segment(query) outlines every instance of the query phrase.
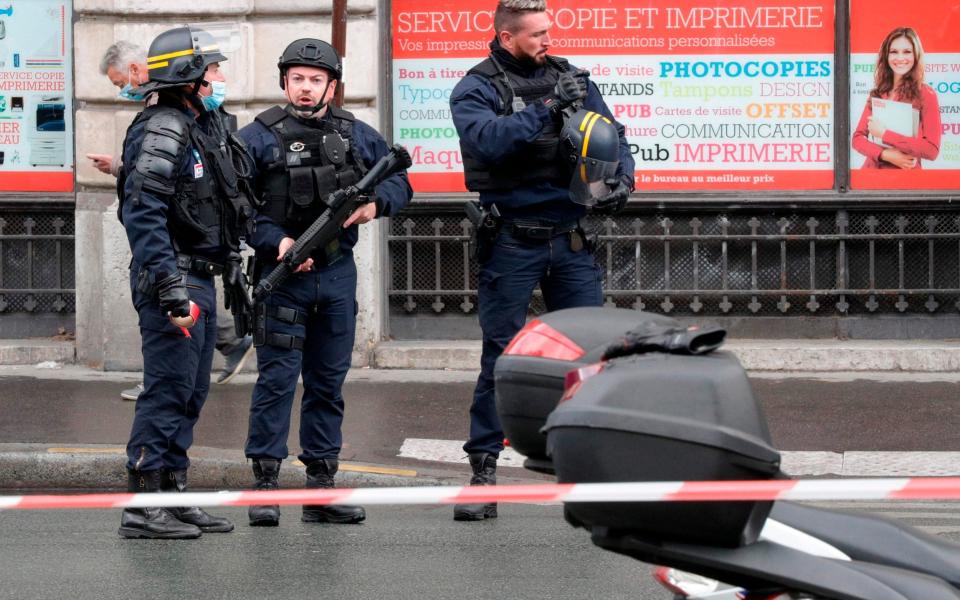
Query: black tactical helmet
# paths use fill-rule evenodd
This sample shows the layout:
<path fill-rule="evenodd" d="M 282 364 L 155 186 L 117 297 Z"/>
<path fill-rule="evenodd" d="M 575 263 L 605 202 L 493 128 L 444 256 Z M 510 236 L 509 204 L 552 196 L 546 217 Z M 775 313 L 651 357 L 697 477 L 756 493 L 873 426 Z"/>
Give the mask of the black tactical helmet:
<path fill-rule="evenodd" d="M 607 194 L 612 190 L 604 181 L 616 177 L 616 171 L 619 164 L 619 135 L 613 122 L 599 113 L 581 109 L 567 120 L 561 132 L 561 149 L 569 166 L 573 168 L 570 187 L 570 197 L 575 203 L 591 206 L 596 203 L 596 199 Z"/>
<path fill-rule="evenodd" d="M 228 60 L 220 51 L 217 42 L 211 34 L 201 29 L 189 27 L 180 27 L 163 32 L 154 39 L 149 48 L 147 58 L 149 81 L 138 89 L 137 93 L 144 94 L 167 88 L 193 83 L 201 79 L 210 64 Z"/>
<path fill-rule="evenodd" d="M 280 57 L 277 65 L 280 72 L 279 81 L 281 89 L 285 89 L 285 83 L 284 79 L 287 69 L 292 66 L 304 66 L 320 68 L 329 71 L 333 80 L 340 80 L 342 76 L 342 65 L 341 60 L 335 49 L 328 43 L 319 39 L 303 38 L 294 41 L 288 45 Z"/>

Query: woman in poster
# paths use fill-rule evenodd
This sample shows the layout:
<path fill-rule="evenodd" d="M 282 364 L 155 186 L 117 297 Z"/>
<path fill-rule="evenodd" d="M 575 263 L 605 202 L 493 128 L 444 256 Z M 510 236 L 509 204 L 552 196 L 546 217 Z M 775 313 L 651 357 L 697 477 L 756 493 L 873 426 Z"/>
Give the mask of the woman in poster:
<path fill-rule="evenodd" d="M 853 135 L 853 148 L 866 157 L 862 168 L 893 168 L 908 169 L 921 168 L 921 159 L 934 161 L 939 154 L 941 138 L 941 125 L 939 107 L 935 91 L 924 83 L 924 65 L 922 45 L 915 31 L 907 26 L 892 30 L 886 37 L 880 49 L 875 72 L 875 87 L 870 93 L 862 115 Z"/>

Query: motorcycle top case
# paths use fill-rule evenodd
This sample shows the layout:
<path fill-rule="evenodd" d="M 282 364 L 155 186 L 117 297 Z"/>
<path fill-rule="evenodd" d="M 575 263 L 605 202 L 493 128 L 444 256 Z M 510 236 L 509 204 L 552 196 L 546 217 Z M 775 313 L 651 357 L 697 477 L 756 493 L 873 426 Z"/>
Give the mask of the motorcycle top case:
<path fill-rule="evenodd" d="M 497 360 L 494 373 L 496 406 L 504 432 L 514 450 L 530 459 L 525 466 L 540 471 L 551 471 L 546 451 L 546 438 L 540 431 L 563 394 L 565 376 L 570 370 L 600 361 L 601 356 L 608 345 L 628 331 L 644 323 L 678 325 L 677 321 L 668 317 L 626 309 L 594 307 L 585 307 L 560 310 L 545 314 L 526 326 L 514 339 L 537 335 L 535 325 L 540 322 L 551 331 L 549 335 L 560 334 L 568 344 L 567 352 L 553 353 L 544 350 L 541 345 L 510 345 L 505 353 Z"/>
<path fill-rule="evenodd" d="M 753 396 L 746 374 L 734 355 L 722 351 L 695 356 L 654 352 L 610 360 L 601 372 L 583 381 L 579 389 L 550 415 L 546 425 L 547 446 L 560 483 L 584 483 L 771 479 L 781 477 L 779 453 L 772 447 L 764 415 Z M 567 503 L 566 514 L 571 523 L 589 528 L 602 527 L 655 540 L 735 547 L 756 541 L 772 506 L 772 502 L 735 502 Z"/>

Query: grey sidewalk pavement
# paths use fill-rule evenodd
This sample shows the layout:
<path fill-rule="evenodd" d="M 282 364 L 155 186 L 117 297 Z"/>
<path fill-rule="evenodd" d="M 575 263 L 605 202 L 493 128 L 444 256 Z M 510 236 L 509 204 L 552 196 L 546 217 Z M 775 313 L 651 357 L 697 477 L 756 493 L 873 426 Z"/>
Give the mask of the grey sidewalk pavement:
<path fill-rule="evenodd" d="M 723 347 L 736 354 L 748 371 L 801 372 L 840 372 L 857 371 L 880 372 L 960 372 L 960 343 L 956 340 L 803 340 L 793 339 L 771 340 L 731 339 Z M 437 340 L 433 341 L 387 341 L 377 345 L 366 358 L 358 354 L 354 362 L 356 366 L 368 366 L 380 369 L 429 369 L 476 370 L 480 359 L 480 342 L 476 340 Z M 74 342 L 42 339 L 18 340 L 0 340 L 0 365 L 33 365 L 44 362 L 74 363 Z"/>
<path fill-rule="evenodd" d="M 0 367 L 0 435 L 0 489 L 123 489 L 126 485 L 124 444 L 135 403 L 119 399 L 119 391 L 141 380 L 140 372 L 106 372 L 49 361 L 38 365 Z M 347 385 L 356 399 L 347 427 L 353 434 L 347 436 L 336 484 L 343 487 L 403 486 L 462 484 L 470 472 L 468 466 L 396 459 L 390 442 L 366 452 L 360 449 L 367 441 L 356 432 L 371 431 L 371 436 L 384 437 L 374 406 L 399 384 L 407 386 L 417 396 L 429 389 L 447 389 L 449 385 L 472 386 L 477 373 L 469 371 L 376 370 L 360 368 L 349 371 Z M 218 447 L 195 445 L 191 450 L 190 483 L 196 489 L 248 489 L 252 481 L 251 468 L 242 450 L 249 397 L 256 375 L 242 372 L 228 385 L 214 385 L 197 429 L 197 438 L 214 442 Z M 293 455 L 283 462 L 280 485 L 290 489 L 304 486 L 304 467 Z M 546 481 L 544 477 L 517 468 L 501 470 L 501 480 L 507 483 Z M 359 455 L 367 457 L 383 456 L 383 463 L 343 459 Z M 294 413 L 290 430 L 296 438 L 298 416 Z M 412 421 L 422 420 L 423 415 L 410 415 Z M 296 454 L 295 440 L 291 440 L 291 453 Z M 432 404 L 422 409 L 436 412 Z"/>
<path fill-rule="evenodd" d="M 960 439 L 953 432 L 960 416 L 960 370 L 956 371 L 787 373 L 767 371 L 750 372 L 755 392 L 767 411 L 775 444 L 785 450 L 784 467 L 800 476 L 871 476 L 960 474 Z M 119 399 L 119 391 L 141 380 L 138 372 L 106 372 L 52 362 L 37 365 L 0 367 L 0 489 L 123 489 L 124 446 L 135 404 Z M 354 368 L 348 375 L 345 392 L 348 402 L 339 485 L 349 487 L 463 484 L 470 470 L 464 463 L 457 464 L 459 441 L 466 437 L 468 403 L 477 373 L 472 370 L 418 370 Z M 192 485 L 199 489 L 245 489 L 253 476 L 242 452 L 250 392 L 256 374 L 243 373 L 228 385 L 214 385 L 198 426 L 191 475 Z M 400 451 L 406 442 L 426 438 L 435 447 L 439 442 L 452 449 L 447 458 L 407 457 Z M 301 487 L 304 469 L 291 456 L 281 470 L 284 487 Z M 523 469 L 504 465 L 500 472 L 502 482 L 550 481 Z M 298 417 L 294 414 L 290 450 L 295 455 Z"/>
<path fill-rule="evenodd" d="M 772 340 L 728 339 L 723 348 L 734 353 L 748 371 L 803 372 L 845 372 L 856 371 L 879 372 L 960 372 L 960 344 L 955 340 L 800 340 L 794 339 Z M 386 369 L 475 369 L 479 363 L 481 346 L 479 341 L 442 341 L 393 341 L 380 344 L 373 351 L 373 366 Z"/>

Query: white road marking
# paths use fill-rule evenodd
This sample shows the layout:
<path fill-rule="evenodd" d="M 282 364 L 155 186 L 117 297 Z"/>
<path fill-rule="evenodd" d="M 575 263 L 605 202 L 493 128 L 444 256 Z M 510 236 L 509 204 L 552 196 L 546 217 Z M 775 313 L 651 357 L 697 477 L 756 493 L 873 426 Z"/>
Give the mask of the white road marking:
<path fill-rule="evenodd" d="M 842 453 L 823 451 L 783 451 L 782 456 L 782 470 L 793 476 L 802 477 L 835 475 L 845 477 L 910 477 L 933 476 L 960 476 L 960 452 L 881 452 L 851 451 Z M 419 460 L 461 464 L 468 464 L 468 456 L 462 449 L 464 441 L 414 438 L 406 438 L 397 456 Z M 500 455 L 497 466 L 522 467 L 524 457 L 508 446 Z"/>
<path fill-rule="evenodd" d="M 462 450 L 464 442 L 456 440 L 446 440 L 406 438 L 401 446 L 398 457 L 409 458 L 420 460 L 450 463 L 469 464 L 468 454 Z M 501 452 L 498 459 L 498 466 L 522 467 L 525 458 L 510 447 Z"/>

